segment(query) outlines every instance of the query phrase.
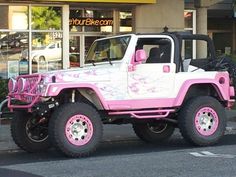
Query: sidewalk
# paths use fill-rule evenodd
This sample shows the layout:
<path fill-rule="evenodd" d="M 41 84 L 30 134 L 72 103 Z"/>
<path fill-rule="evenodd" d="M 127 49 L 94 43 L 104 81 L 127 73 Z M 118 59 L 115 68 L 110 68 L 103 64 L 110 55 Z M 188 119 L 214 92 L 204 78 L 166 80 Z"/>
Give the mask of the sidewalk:
<path fill-rule="evenodd" d="M 110 141 L 125 141 L 138 140 L 138 139 L 134 132 L 133 133 L 132 125 L 128 124 L 124 124 L 126 125 L 104 125 L 104 132 L 103 141 L 109 142 Z M 16 146 L 11 137 L 10 131 L 10 127 L 9 122 L 5 122 L 5 124 L 0 124 L 0 153 L 4 152 L 11 151 L 19 150 L 20 149 Z M 227 112 L 227 116 L 229 121 L 227 123 L 226 134 L 235 133 L 236 133 L 236 111 L 232 111 L 234 112 Z"/>

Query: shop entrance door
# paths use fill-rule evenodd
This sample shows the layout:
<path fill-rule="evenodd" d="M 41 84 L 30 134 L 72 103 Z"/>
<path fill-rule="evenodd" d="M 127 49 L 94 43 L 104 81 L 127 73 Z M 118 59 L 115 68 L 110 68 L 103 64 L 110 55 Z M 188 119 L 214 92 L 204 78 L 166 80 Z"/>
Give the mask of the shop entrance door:
<path fill-rule="evenodd" d="M 70 47 L 69 45 L 69 55 L 70 67 L 79 67 L 80 65 L 80 53 L 81 49 L 80 51 L 81 41 L 81 36 L 70 36 L 69 43 Z"/>
<path fill-rule="evenodd" d="M 76 35 L 72 35 L 71 33 L 70 38 L 70 67 L 76 67 L 83 66 L 84 64 L 85 59 L 87 55 L 88 51 L 90 47 L 94 41 L 95 40 L 105 36 L 89 35 L 82 34 Z"/>

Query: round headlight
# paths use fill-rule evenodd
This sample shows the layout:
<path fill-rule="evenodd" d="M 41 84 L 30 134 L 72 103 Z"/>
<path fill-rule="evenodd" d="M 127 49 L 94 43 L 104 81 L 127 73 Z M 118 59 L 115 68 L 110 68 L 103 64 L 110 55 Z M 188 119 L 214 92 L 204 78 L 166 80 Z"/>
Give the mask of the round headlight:
<path fill-rule="evenodd" d="M 20 92 L 24 92 L 26 88 L 26 79 L 22 78 L 21 78 L 19 79 L 18 79 L 17 83 L 18 91 Z"/>
<path fill-rule="evenodd" d="M 15 83 L 17 83 L 15 79 L 14 78 L 10 78 L 8 84 L 8 89 L 10 93 L 16 92 L 17 88 L 17 84 Z"/>

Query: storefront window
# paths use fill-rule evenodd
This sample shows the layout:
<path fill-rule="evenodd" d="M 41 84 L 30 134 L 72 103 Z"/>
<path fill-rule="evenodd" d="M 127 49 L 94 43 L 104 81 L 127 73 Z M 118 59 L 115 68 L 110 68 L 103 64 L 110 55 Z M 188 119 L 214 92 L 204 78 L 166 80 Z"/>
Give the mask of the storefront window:
<path fill-rule="evenodd" d="M 82 32 L 82 26 L 80 25 L 78 25 L 78 20 L 83 17 L 82 16 L 83 11 L 81 10 L 70 10 L 70 17 L 69 17 L 70 19 L 69 23 L 70 23 L 69 25 L 71 33 L 72 32 Z"/>
<path fill-rule="evenodd" d="M 28 29 L 28 7 L 26 6 L 14 6 L 2 5 L 0 6 L 1 18 L 0 25 L 0 29 L 18 30 L 24 30 Z"/>
<path fill-rule="evenodd" d="M 120 14 L 120 32 L 131 32 L 132 30 L 132 12 L 130 11 L 121 11 Z"/>
<path fill-rule="evenodd" d="M 51 29 L 58 30 L 62 29 L 62 11 L 61 7 L 43 7 L 35 6 L 37 7 L 32 7 L 32 29 L 35 30 L 49 30 Z"/>
<path fill-rule="evenodd" d="M 185 27 L 185 31 L 189 33 L 190 34 L 195 34 L 196 32 L 196 11 L 194 10 L 185 10 L 184 13 Z M 184 51 L 183 49 L 182 54 L 183 58 L 191 58 L 195 59 L 196 57 L 196 41 L 184 41 L 183 44 Z"/>
<path fill-rule="evenodd" d="M 113 20 L 112 15 L 112 11 L 100 10 L 85 10 L 85 12 L 84 17 L 92 19 L 90 24 L 85 26 L 85 31 L 88 32 L 112 32 Z"/>
<path fill-rule="evenodd" d="M 81 10 L 76 10 L 72 9 L 71 11 L 70 9 L 70 22 L 69 20 L 70 26 L 70 31 L 73 32 L 112 32 L 113 24 L 113 18 L 112 11 L 106 10 L 85 10 L 87 9 Z"/>
<path fill-rule="evenodd" d="M 30 61 L 32 61 L 32 72 L 43 72 L 52 70 L 61 69 L 62 67 L 62 33 L 52 32 L 50 33 L 44 32 L 32 33 L 32 51 L 30 57 Z"/>
<path fill-rule="evenodd" d="M 28 74 L 28 62 L 24 63 L 23 62 L 21 52 L 28 49 L 28 39 L 29 37 L 27 32 L 4 32 L 6 33 L 1 32 L 0 47 L 0 73 L 0 77 L 5 78 L 10 77 L 17 76 L 20 74 Z"/>
<path fill-rule="evenodd" d="M 79 67 L 80 65 L 80 36 L 71 36 L 70 39 L 69 44 L 70 42 L 70 48 L 69 50 L 70 54 L 69 58 L 70 62 L 70 67 Z"/>
<path fill-rule="evenodd" d="M 4 78 L 15 77 L 22 74 L 28 74 L 32 72 L 44 72 L 49 70 L 60 69 L 62 68 L 62 50 L 61 46 L 62 42 L 62 7 L 42 6 L 23 6 L 0 5 L 0 14 L 1 18 L 0 25 L 0 77 Z M 29 28 L 29 24 L 31 24 L 31 28 Z M 32 18 L 28 19 L 30 15 Z M 33 68 L 30 67 L 32 63 Z M 30 42 L 29 39 L 33 39 Z M 29 46 L 33 46 L 30 49 Z"/>
<path fill-rule="evenodd" d="M 186 28 L 193 28 L 193 12 L 185 11 L 187 12 L 184 12 L 185 27 Z"/>

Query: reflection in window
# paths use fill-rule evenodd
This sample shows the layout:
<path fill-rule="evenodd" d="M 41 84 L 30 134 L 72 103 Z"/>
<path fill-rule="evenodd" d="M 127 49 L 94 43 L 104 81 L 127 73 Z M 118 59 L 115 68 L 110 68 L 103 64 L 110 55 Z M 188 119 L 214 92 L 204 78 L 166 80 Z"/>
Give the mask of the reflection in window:
<path fill-rule="evenodd" d="M 69 50 L 70 54 L 69 59 L 70 63 L 70 67 L 79 67 L 80 65 L 80 37 L 78 36 L 70 36 L 69 44 L 70 44 Z"/>
<path fill-rule="evenodd" d="M 0 29 L 20 30 L 24 30 L 28 29 L 28 7 L 26 6 L 16 6 L 0 5 L 1 18 L 0 25 Z"/>
<path fill-rule="evenodd" d="M 62 34 L 53 32 L 51 33 L 44 32 L 40 33 L 33 33 L 32 36 L 32 50 L 31 54 L 30 61 L 32 61 L 32 72 L 45 72 L 49 70 L 54 70 L 63 68 L 62 67 Z M 28 55 L 28 51 L 24 51 L 26 56 Z"/>
<path fill-rule="evenodd" d="M 183 41 L 184 47 L 184 52 L 185 50 L 184 57 L 185 59 L 189 59 L 193 58 L 193 41 L 188 40 L 184 40 L 186 41 Z"/>
<path fill-rule="evenodd" d="M 0 27 L 0 77 L 5 78 L 15 76 L 22 74 L 28 74 L 31 69 L 28 64 L 34 59 L 39 59 L 41 51 L 46 51 L 47 47 L 51 52 L 60 49 L 57 52 L 58 58 L 49 59 L 45 54 L 45 65 L 39 65 L 39 61 L 40 60 L 36 61 L 37 66 L 35 70 L 33 69 L 34 72 L 42 72 L 47 70 L 60 69 L 62 68 L 62 61 L 61 63 L 62 55 L 61 48 L 62 34 L 61 29 L 62 31 L 62 7 L 45 7 L 33 6 L 35 7 L 24 5 L 26 6 L 14 5 L 15 6 L 7 5 L 0 5 L 0 12 L 1 16 Z M 32 12 L 32 31 L 28 31 L 29 29 L 29 12 Z M 32 48 L 33 49 L 29 50 L 29 36 L 32 36 Z M 41 30 L 40 33 L 31 33 L 35 30 Z M 48 31 L 43 33 L 43 30 L 50 30 L 55 31 L 50 33 Z M 52 57 L 56 55 L 55 53 L 52 53 Z M 53 45 L 49 46 L 51 43 L 55 43 Z M 46 47 L 44 49 L 39 47 Z M 30 50 L 33 53 L 29 53 Z"/>
<path fill-rule="evenodd" d="M 26 32 L 11 32 L 5 33 L 7 32 L 1 32 L 0 35 L 0 77 L 6 78 L 8 77 L 12 77 L 16 76 L 20 74 L 28 74 L 28 61 L 26 60 L 23 62 L 22 58 L 21 53 L 23 50 L 28 49 L 28 33 Z"/>
<path fill-rule="evenodd" d="M 184 14 L 185 24 L 185 28 L 193 28 L 193 12 L 191 12 L 185 11 Z"/>
<path fill-rule="evenodd" d="M 77 10 L 71 9 L 70 12 L 70 22 L 69 20 L 70 27 L 70 31 L 73 32 L 80 32 L 84 31 L 89 32 L 100 32 L 109 33 L 113 31 L 113 15 L 112 10 L 91 10 L 87 9 L 81 10 Z"/>
<path fill-rule="evenodd" d="M 113 20 L 112 11 L 100 10 L 85 10 L 85 14 L 84 17 L 89 18 L 95 19 L 99 19 L 101 20 L 103 19 L 108 21 L 109 20 Z M 85 26 L 85 31 L 88 32 L 112 32 L 112 27 L 113 23 L 106 23 L 110 25 L 106 25 L 108 26 L 102 25 L 101 26 L 97 25 Z"/>
<path fill-rule="evenodd" d="M 75 21 L 81 18 L 82 16 L 83 11 L 81 10 L 70 10 L 70 17 L 69 17 L 70 19 L 69 26 L 70 24 L 69 28 L 70 26 L 70 31 L 75 32 L 81 32 L 82 30 L 82 26 L 79 26 L 75 24 Z"/>
<path fill-rule="evenodd" d="M 111 38 L 109 39 L 99 40 L 93 43 L 88 53 L 85 63 L 93 63 L 107 61 L 111 62 L 112 61 L 117 60 L 121 60 L 124 56 L 130 40 L 130 36 L 122 36 L 124 37 Z"/>
<path fill-rule="evenodd" d="M 130 11 L 123 11 L 121 12 L 120 13 L 120 32 L 131 32 L 132 30 L 132 12 Z"/>
<path fill-rule="evenodd" d="M 20 48 L 27 47 L 28 43 L 28 33 L 18 32 L 11 32 L 9 33 L 1 33 L 0 36 L 0 47 L 1 49 L 5 49 L 8 48 L 6 49 Z"/>
<path fill-rule="evenodd" d="M 184 12 L 185 28 L 184 28 L 186 32 L 189 32 L 190 34 L 194 34 L 196 33 L 195 29 L 196 31 L 194 24 L 195 26 L 194 19 L 196 18 L 196 14 L 194 10 L 185 10 Z M 196 42 L 195 40 L 191 41 L 187 41 L 187 40 L 182 44 L 185 45 L 181 47 L 183 47 L 182 54 L 183 58 L 191 58 L 195 59 L 196 57 Z"/>
<path fill-rule="evenodd" d="M 40 7 L 36 6 L 38 7 L 32 7 L 32 29 L 35 30 L 49 30 L 51 29 L 58 30 L 62 29 L 62 11 L 61 7 Z"/>

